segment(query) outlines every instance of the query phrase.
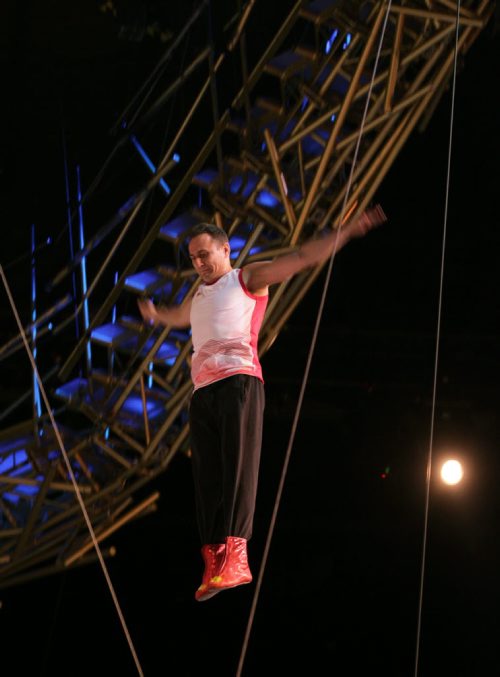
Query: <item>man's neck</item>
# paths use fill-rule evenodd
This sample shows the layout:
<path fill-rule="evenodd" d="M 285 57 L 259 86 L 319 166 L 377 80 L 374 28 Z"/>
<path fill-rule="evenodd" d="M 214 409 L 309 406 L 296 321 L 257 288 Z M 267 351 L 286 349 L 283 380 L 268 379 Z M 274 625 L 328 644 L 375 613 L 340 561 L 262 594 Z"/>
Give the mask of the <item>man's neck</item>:
<path fill-rule="evenodd" d="M 230 265 L 229 268 L 224 272 L 216 278 L 213 280 L 208 282 L 204 282 L 204 283 L 206 286 L 210 286 L 216 283 L 217 282 L 228 273 L 232 271 L 233 269 Z"/>

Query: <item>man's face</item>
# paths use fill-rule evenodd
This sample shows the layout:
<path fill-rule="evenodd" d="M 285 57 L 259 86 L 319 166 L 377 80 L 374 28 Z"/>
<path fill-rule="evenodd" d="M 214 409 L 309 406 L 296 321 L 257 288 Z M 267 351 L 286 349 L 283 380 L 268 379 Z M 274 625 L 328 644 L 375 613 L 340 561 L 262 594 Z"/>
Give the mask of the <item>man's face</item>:
<path fill-rule="evenodd" d="M 189 252 L 191 260 L 196 271 L 205 284 L 213 282 L 226 273 L 231 269 L 229 257 L 229 246 L 227 242 L 223 243 L 216 240 L 206 233 L 191 238 L 189 245 Z"/>

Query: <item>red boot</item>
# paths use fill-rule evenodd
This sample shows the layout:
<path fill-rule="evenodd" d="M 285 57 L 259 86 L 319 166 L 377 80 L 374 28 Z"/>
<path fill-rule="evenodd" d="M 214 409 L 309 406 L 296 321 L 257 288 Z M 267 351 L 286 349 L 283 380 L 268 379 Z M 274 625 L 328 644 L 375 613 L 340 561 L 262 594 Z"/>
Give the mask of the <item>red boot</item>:
<path fill-rule="evenodd" d="M 252 581 L 252 575 L 248 565 L 247 552 L 247 539 L 236 537 L 227 537 L 226 542 L 225 553 L 222 561 L 222 565 L 209 580 L 208 585 L 209 589 L 216 592 L 226 589 L 249 583 Z"/>
<path fill-rule="evenodd" d="M 225 544 L 208 544 L 202 546 L 201 552 L 204 560 L 205 566 L 202 582 L 195 594 L 196 601 L 205 601 L 220 591 L 211 587 L 209 583 L 212 578 L 220 568 L 224 559 L 225 548 Z"/>

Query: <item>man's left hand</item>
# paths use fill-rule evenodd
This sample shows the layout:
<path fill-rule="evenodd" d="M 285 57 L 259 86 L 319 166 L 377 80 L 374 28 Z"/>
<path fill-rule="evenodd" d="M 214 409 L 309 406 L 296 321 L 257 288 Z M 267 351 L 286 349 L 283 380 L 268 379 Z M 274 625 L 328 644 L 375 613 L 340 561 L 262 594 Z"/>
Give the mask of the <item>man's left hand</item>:
<path fill-rule="evenodd" d="M 374 207 L 368 209 L 349 223 L 348 223 L 347 228 L 351 233 L 351 237 L 361 237 L 367 234 L 371 230 L 388 220 L 381 206 L 378 204 Z"/>

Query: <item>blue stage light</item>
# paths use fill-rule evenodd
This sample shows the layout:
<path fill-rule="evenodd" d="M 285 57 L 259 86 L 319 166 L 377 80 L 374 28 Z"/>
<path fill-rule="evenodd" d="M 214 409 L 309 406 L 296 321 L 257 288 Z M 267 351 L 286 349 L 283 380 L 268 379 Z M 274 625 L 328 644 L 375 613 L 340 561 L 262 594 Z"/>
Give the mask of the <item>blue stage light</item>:
<path fill-rule="evenodd" d="M 5 457 L 0 463 L 0 475 L 7 474 L 12 468 L 16 468 L 25 463 L 28 458 L 26 451 L 22 450 L 18 450 Z"/>
<path fill-rule="evenodd" d="M 123 410 L 129 413 L 143 415 L 143 402 L 141 396 L 130 395 L 125 401 L 123 406 Z M 147 404 L 147 412 L 149 417 L 152 418 L 156 416 L 162 412 L 164 409 L 155 402 L 149 401 L 145 404 Z"/>
<path fill-rule="evenodd" d="M 27 485 L 18 485 L 17 488 L 17 492 L 20 494 L 28 496 L 32 496 L 37 494 L 39 490 L 39 486 Z M 41 480 L 44 478 L 37 478 Z"/>
<path fill-rule="evenodd" d="M 276 207 L 280 201 L 271 193 L 267 191 L 260 191 L 256 199 L 256 203 L 262 206 L 271 207 Z"/>
<path fill-rule="evenodd" d="M 84 299 L 83 305 L 84 325 L 85 330 L 87 331 L 90 324 L 88 298 L 86 298 L 87 290 L 86 257 L 83 255 L 80 263 L 82 284 L 82 291 Z M 80 169 L 78 165 L 76 168 L 77 178 L 77 192 L 79 223 L 79 234 L 80 250 L 84 251 L 85 247 L 83 214 L 81 186 L 80 179 Z M 90 373 L 91 369 L 92 357 L 92 350 L 90 340 L 88 340 L 86 344 L 87 368 Z"/>
<path fill-rule="evenodd" d="M 131 135 L 131 140 L 133 144 L 145 162 L 145 163 L 153 174 L 156 172 L 156 168 L 140 143 L 134 135 Z M 171 195 L 171 191 L 167 183 L 161 177 L 159 184 L 167 195 Z"/>
<path fill-rule="evenodd" d="M 35 242 L 35 225 L 32 223 L 31 234 L 32 271 L 32 324 L 33 322 L 32 332 L 33 358 L 36 364 L 37 352 L 36 338 L 37 334 L 36 321 L 37 316 L 36 307 L 36 280 L 35 257 L 35 251 L 36 247 Z M 38 381 L 35 373 L 33 373 L 33 396 L 35 411 L 39 419 L 42 413 L 41 398 Z"/>
<path fill-rule="evenodd" d="M 325 48 L 325 53 L 327 54 L 330 52 L 334 42 L 338 35 L 338 29 L 335 29 L 332 33 L 329 39 L 326 43 Z"/>

